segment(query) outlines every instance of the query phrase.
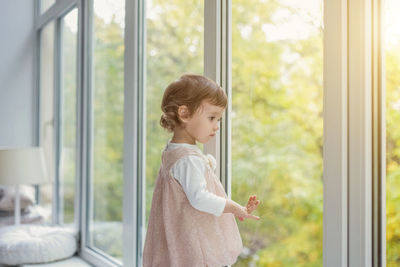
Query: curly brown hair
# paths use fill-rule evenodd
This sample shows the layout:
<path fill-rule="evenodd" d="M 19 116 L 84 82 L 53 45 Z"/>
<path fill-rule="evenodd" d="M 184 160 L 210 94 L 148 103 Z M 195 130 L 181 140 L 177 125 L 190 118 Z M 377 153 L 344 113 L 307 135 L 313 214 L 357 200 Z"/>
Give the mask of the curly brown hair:
<path fill-rule="evenodd" d="M 175 128 L 181 124 L 178 114 L 178 108 L 183 105 L 187 106 L 191 117 L 196 112 L 203 101 L 205 100 L 214 105 L 226 108 L 227 104 L 227 97 L 223 89 L 216 83 L 212 80 L 202 75 L 185 74 L 176 81 L 172 82 L 166 89 L 163 96 L 161 107 L 163 113 L 160 120 L 160 125 L 171 133 Z"/>

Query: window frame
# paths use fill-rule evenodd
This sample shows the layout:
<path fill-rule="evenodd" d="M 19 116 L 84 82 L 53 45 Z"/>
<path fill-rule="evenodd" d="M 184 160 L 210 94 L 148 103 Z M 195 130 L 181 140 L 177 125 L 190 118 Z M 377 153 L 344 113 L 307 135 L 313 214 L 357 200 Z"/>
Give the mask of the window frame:
<path fill-rule="evenodd" d="M 82 98 L 81 94 L 83 86 L 81 85 L 82 78 L 80 74 L 82 69 L 81 63 L 82 51 L 82 32 L 81 28 L 82 22 L 81 1 L 77 0 L 58 0 L 43 13 L 40 13 L 40 0 L 36 0 L 34 9 L 35 17 L 35 30 L 36 34 L 35 51 L 35 65 L 34 74 L 36 78 L 34 88 L 35 94 L 35 119 L 36 129 L 34 134 L 37 145 L 40 145 L 40 61 L 41 50 L 40 52 L 41 33 L 42 29 L 51 22 L 55 22 L 54 37 L 54 88 L 54 126 L 55 136 L 54 140 L 55 160 L 55 171 L 54 175 L 55 179 L 53 186 L 52 213 L 52 224 L 61 224 L 62 217 L 60 207 L 61 200 L 59 194 L 60 187 L 59 174 L 59 157 L 61 134 L 61 121 L 60 117 L 61 113 L 61 92 L 61 72 L 62 32 L 62 19 L 71 11 L 76 8 L 78 15 L 77 47 L 76 84 L 77 85 L 76 100 L 76 176 L 75 191 L 76 193 L 74 201 L 74 222 L 73 227 L 78 233 L 78 242 L 80 242 L 80 228 L 82 224 L 81 219 L 81 202 L 82 174 L 81 170 L 83 166 L 81 163 L 84 158 L 80 149 L 82 141 Z M 40 186 L 36 186 L 36 198 L 40 203 L 39 196 Z"/>
<path fill-rule="evenodd" d="M 324 47 L 323 62 L 324 67 L 323 118 L 323 185 L 323 261 L 324 266 L 330 267 L 347 266 L 348 258 L 348 236 L 347 221 L 348 209 L 347 205 L 348 199 L 348 150 L 348 129 L 347 82 L 347 0 L 331 1 L 324 1 L 324 39 L 323 43 Z"/>
<path fill-rule="evenodd" d="M 385 0 L 372 0 L 372 93 L 372 163 L 372 242 L 372 266 L 386 266 L 386 68 L 384 31 L 384 21 L 385 17 L 384 10 Z"/>
<path fill-rule="evenodd" d="M 60 105 L 61 75 L 61 57 L 62 45 L 61 40 L 62 36 L 61 29 L 62 20 L 72 9 L 77 8 L 77 0 L 57 1 L 51 6 L 40 16 L 40 0 L 36 0 L 35 4 L 35 29 L 36 33 L 35 54 L 35 70 L 34 72 L 36 76 L 35 89 L 35 100 L 36 102 L 35 107 L 36 113 L 35 122 L 37 126 L 35 133 L 35 144 L 40 145 L 40 91 L 40 78 L 41 32 L 49 23 L 54 22 L 54 58 L 53 85 L 54 95 L 53 99 L 54 123 L 54 135 L 55 133 L 54 144 L 55 166 L 53 175 L 55 179 L 53 188 L 52 213 L 52 218 L 51 220 L 53 224 L 59 224 L 62 217 L 59 209 L 61 201 L 58 196 L 59 190 L 59 167 L 60 131 L 61 123 L 60 119 L 61 109 Z M 78 202 L 75 198 L 74 205 L 74 216 L 79 215 L 78 208 Z M 36 186 L 36 198 L 40 203 L 40 186 Z M 73 227 L 78 230 L 78 225 L 76 222 Z M 77 129 L 76 134 L 77 141 L 79 132 Z M 78 172 L 76 172 L 76 178 L 78 182 Z M 76 186 L 77 193 L 79 191 L 78 185 Z M 77 71 L 80 65 L 77 62 Z M 76 118 L 79 119 L 78 113 Z M 79 88 L 77 88 L 77 92 L 79 92 Z"/>
<path fill-rule="evenodd" d="M 108 267 L 117 266 L 121 266 L 118 260 L 97 248 L 89 246 L 90 235 L 89 224 L 91 216 L 90 211 L 93 211 L 93 201 L 90 199 L 92 187 L 90 184 L 92 182 L 93 158 L 93 150 L 92 152 L 93 142 L 92 134 L 93 126 L 93 110 L 91 110 L 93 98 L 92 82 L 93 80 L 93 67 L 92 63 L 93 51 L 93 0 L 77 0 L 81 11 L 78 16 L 78 27 L 81 31 L 79 37 L 81 40 L 78 45 L 79 49 L 82 53 L 79 59 L 82 69 L 78 75 L 81 75 L 81 110 L 81 141 L 80 152 L 81 156 L 80 181 L 81 186 L 80 197 L 81 210 L 79 219 L 80 225 L 81 240 L 80 245 L 79 256 L 91 263 L 97 266 L 103 266 Z"/>
<path fill-rule="evenodd" d="M 139 0 L 137 1 L 126 1 L 125 28 L 125 59 L 124 90 L 124 136 L 129 136 L 132 138 L 124 138 L 124 162 L 128 162 L 123 167 L 124 192 L 123 197 L 123 233 L 124 231 L 123 240 L 124 247 L 123 254 L 123 259 L 124 265 L 131 266 L 141 266 L 141 252 L 144 245 L 145 225 L 145 202 L 143 194 L 145 191 L 144 171 L 145 173 L 145 123 L 144 119 L 145 113 L 140 111 L 145 109 L 144 75 L 145 35 L 145 0 Z"/>

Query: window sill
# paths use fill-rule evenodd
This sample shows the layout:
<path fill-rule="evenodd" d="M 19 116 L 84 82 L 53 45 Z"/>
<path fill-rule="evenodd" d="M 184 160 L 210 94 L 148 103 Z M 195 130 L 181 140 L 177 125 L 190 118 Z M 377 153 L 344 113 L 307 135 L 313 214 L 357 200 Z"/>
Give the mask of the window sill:
<path fill-rule="evenodd" d="M 82 259 L 77 256 L 75 256 L 64 260 L 53 262 L 45 264 L 34 264 L 22 265 L 22 267 L 37 267 L 41 266 L 46 267 L 68 267 L 72 266 L 77 267 L 88 267 L 93 266 L 86 262 Z"/>

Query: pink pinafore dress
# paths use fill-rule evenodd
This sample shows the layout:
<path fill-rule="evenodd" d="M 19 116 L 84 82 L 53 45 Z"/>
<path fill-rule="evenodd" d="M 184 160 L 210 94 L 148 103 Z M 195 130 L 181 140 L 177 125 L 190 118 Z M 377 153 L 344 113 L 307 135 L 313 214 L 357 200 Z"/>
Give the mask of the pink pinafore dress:
<path fill-rule="evenodd" d="M 190 155 L 194 155 L 203 158 L 206 164 L 205 175 L 208 191 L 222 197 L 227 198 L 222 185 L 212 169 L 211 163 L 206 156 L 196 150 L 184 147 L 171 150 L 164 150 L 162 154 L 162 161 L 154 191 L 143 255 L 143 267 L 218 267 L 235 263 L 242 249 L 242 241 L 233 213 L 224 213 L 219 217 L 193 208 L 188 200 L 184 191 L 179 182 L 172 176 L 170 171 L 173 165 L 181 158 Z"/>

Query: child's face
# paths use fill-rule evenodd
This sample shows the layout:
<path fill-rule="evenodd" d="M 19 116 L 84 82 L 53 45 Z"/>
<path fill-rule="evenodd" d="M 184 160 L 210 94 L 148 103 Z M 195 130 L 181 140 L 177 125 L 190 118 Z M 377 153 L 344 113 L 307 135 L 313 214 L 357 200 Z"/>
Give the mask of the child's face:
<path fill-rule="evenodd" d="M 204 101 L 199 108 L 191 118 L 185 123 L 186 125 L 185 129 L 190 136 L 194 139 L 204 144 L 208 142 L 213 137 L 214 137 L 219 129 L 219 123 L 221 119 L 224 108 L 217 106 L 211 104 L 205 101 Z"/>

